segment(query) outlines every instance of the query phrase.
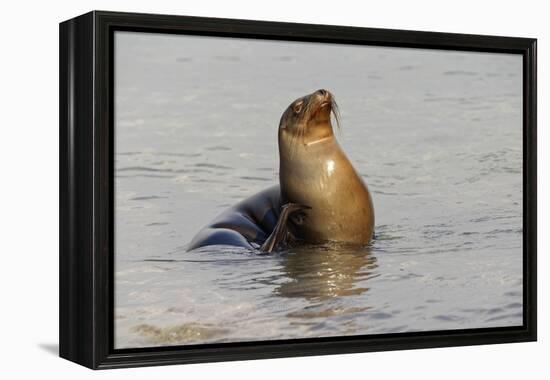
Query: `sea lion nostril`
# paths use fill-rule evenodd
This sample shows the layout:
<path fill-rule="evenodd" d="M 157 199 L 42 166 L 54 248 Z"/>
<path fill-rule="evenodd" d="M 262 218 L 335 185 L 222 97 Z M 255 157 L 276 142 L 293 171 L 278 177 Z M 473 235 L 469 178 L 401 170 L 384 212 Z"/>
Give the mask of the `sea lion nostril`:
<path fill-rule="evenodd" d="M 320 89 L 317 91 L 320 95 L 324 95 L 323 96 L 327 94 L 327 91 L 324 89 Z"/>

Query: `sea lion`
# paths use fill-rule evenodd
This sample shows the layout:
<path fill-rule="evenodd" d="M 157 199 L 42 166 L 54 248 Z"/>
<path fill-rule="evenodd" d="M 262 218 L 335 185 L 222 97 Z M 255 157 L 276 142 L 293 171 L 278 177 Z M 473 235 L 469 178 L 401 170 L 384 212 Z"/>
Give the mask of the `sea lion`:
<path fill-rule="evenodd" d="M 374 210 L 371 196 L 364 181 L 355 170 L 336 140 L 333 129 L 331 115 L 335 115 L 335 121 L 339 124 L 338 108 L 333 96 L 329 91 L 322 89 L 293 101 L 282 115 L 279 125 L 278 136 L 280 162 L 279 185 L 271 187 L 237 204 L 217 217 L 197 234 L 188 246 L 188 250 L 211 245 L 229 245 L 261 250 L 267 252 L 302 243 L 315 244 L 327 242 L 335 242 L 358 246 L 368 245 L 373 235 L 374 225 Z"/>

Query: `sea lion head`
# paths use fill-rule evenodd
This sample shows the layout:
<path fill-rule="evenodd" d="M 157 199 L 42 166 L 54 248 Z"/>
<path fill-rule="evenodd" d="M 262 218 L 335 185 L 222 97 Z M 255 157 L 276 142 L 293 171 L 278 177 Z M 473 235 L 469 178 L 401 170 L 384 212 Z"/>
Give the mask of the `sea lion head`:
<path fill-rule="evenodd" d="M 338 108 L 333 95 L 328 91 L 324 89 L 320 89 L 310 94 L 297 99 L 291 103 L 282 115 L 279 126 L 279 140 L 287 142 L 290 144 L 302 144 L 307 145 L 333 136 L 333 129 L 330 115 L 334 115 L 337 125 L 339 125 L 339 117 Z"/>

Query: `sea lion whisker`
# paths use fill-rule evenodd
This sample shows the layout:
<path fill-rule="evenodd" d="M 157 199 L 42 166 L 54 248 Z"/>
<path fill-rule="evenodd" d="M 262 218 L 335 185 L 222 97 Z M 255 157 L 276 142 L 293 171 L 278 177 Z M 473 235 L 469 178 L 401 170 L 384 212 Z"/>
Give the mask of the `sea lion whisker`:
<path fill-rule="evenodd" d="M 333 97 L 331 100 L 331 112 L 336 122 L 337 128 L 339 130 L 341 130 L 341 118 L 339 109 L 338 105 Z"/>

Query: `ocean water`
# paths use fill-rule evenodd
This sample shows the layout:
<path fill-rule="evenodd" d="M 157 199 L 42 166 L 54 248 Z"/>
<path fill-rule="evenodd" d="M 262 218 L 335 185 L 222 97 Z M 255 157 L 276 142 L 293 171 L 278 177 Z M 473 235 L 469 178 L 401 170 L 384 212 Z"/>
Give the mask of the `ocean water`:
<path fill-rule="evenodd" d="M 115 348 L 352 335 L 522 325 L 522 59 L 517 55 L 321 44 L 116 32 L 115 47 Z M 265 256 L 237 248 L 211 247 L 186 253 L 186 245 L 198 230 L 229 206 L 278 182 L 277 126 L 281 115 L 291 101 L 321 87 L 332 91 L 340 107 L 342 128 L 337 137 L 358 172 L 363 176 L 372 193 L 376 216 L 375 239 L 370 246 L 354 251 L 326 246 L 298 248 Z"/>

